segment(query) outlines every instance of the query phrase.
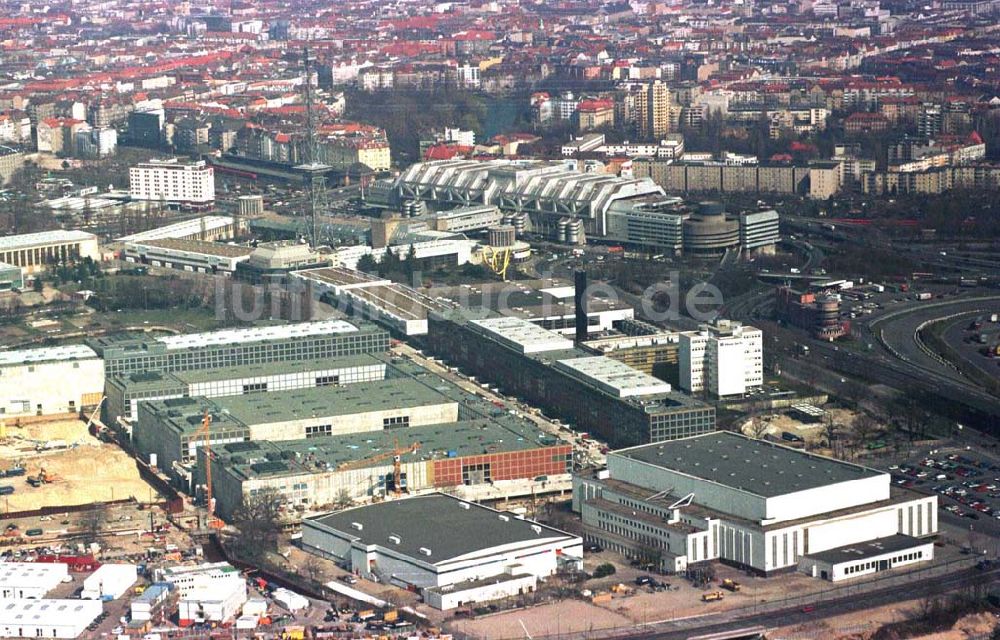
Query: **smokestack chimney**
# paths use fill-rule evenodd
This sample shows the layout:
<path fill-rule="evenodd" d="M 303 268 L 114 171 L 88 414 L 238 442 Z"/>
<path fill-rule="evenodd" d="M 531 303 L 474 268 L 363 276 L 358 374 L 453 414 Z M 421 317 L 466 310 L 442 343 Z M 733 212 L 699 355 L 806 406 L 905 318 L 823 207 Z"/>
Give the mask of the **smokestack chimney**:
<path fill-rule="evenodd" d="M 574 275 L 575 289 L 574 302 L 575 300 L 575 339 L 577 343 L 585 341 L 588 336 L 588 322 L 586 292 L 587 286 L 587 275 L 585 271 L 581 270 L 577 270 Z"/>

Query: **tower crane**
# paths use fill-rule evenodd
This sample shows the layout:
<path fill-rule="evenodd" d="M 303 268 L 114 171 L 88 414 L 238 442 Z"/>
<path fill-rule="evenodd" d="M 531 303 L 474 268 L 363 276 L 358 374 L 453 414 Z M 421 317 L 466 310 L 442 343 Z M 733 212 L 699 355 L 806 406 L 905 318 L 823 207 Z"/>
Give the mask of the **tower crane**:
<path fill-rule="evenodd" d="M 344 471 L 361 468 L 383 461 L 389 458 L 393 458 L 393 470 L 394 492 L 397 496 L 402 493 L 401 484 L 401 456 L 406 453 L 415 453 L 421 446 L 419 442 L 414 442 L 409 445 L 401 448 L 397 438 L 393 438 L 393 449 L 385 451 L 363 458 L 343 463 L 338 467 L 338 471 Z"/>
<path fill-rule="evenodd" d="M 214 514 L 215 499 L 213 494 L 212 477 L 211 450 L 210 445 L 210 426 L 213 421 L 206 408 L 203 416 L 201 433 L 203 440 L 203 450 L 205 462 L 206 490 L 207 522 L 208 527 L 212 529 L 222 529 L 225 525 Z"/>

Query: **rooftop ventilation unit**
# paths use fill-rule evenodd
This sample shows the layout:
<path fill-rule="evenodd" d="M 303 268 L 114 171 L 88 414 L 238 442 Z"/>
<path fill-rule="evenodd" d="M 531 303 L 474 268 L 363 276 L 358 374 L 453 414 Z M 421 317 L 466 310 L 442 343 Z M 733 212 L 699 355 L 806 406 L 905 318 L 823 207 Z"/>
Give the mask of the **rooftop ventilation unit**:
<path fill-rule="evenodd" d="M 420 547 L 419 552 L 423 555 L 427 556 L 431 556 L 433 554 L 432 553 L 431 549 L 424 547 Z"/>
<path fill-rule="evenodd" d="M 531 529 L 538 535 L 540 535 L 542 531 L 542 527 L 536 524 L 532 524 L 534 525 L 531 525 Z"/>
<path fill-rule="evenodd" d="M 394 543 L 392 544 L 399 545 L 401 542 L 401 538 L 397 535 L 390 535 L 388 538 L 389 542 Z"/>
<path fill-rule="evenodd" d="M 351 525 L 352 528 L 359 531 L 363 530 L 363 526 L 361 523 L 357 522 L 352 522 Z"/>
<path fill-rule="evenodd" d="M 460 502 L 459 505 L 462 508 L 468 510 L 470 509 L 470 505 L 469 504 L 464 502 Z"/>

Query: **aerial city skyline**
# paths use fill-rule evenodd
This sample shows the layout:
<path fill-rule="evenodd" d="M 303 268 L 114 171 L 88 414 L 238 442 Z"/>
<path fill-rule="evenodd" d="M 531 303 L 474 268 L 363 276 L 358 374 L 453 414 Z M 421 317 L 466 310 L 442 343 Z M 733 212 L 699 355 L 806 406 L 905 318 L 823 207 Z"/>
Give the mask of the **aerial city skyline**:
<path fill-rule="evenodd" d="M 153 640 L 187 638 L 817 640 L 1000 639 L 1000 0 L 730 0 L 409 0 L 77 0 L 3 4 L 0 38 L 0 637 Z"/>

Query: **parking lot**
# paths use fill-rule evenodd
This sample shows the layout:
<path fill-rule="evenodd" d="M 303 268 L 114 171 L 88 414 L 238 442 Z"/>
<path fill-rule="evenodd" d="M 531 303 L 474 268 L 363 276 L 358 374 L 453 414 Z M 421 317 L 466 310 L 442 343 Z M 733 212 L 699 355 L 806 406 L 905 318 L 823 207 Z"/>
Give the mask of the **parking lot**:
<path fill-rule="evenodd" d="M 1000 542 L 1000 462 L 984 452 L 943 448 L 930 450 L 927 454 L 887 466 L 896 485 L 936 493 L 939 497 L 940 516 L 942 524 L 949 524 L 963 531 L 977 532 L 993 538 L 984 547 L 992 551 Z"/>

